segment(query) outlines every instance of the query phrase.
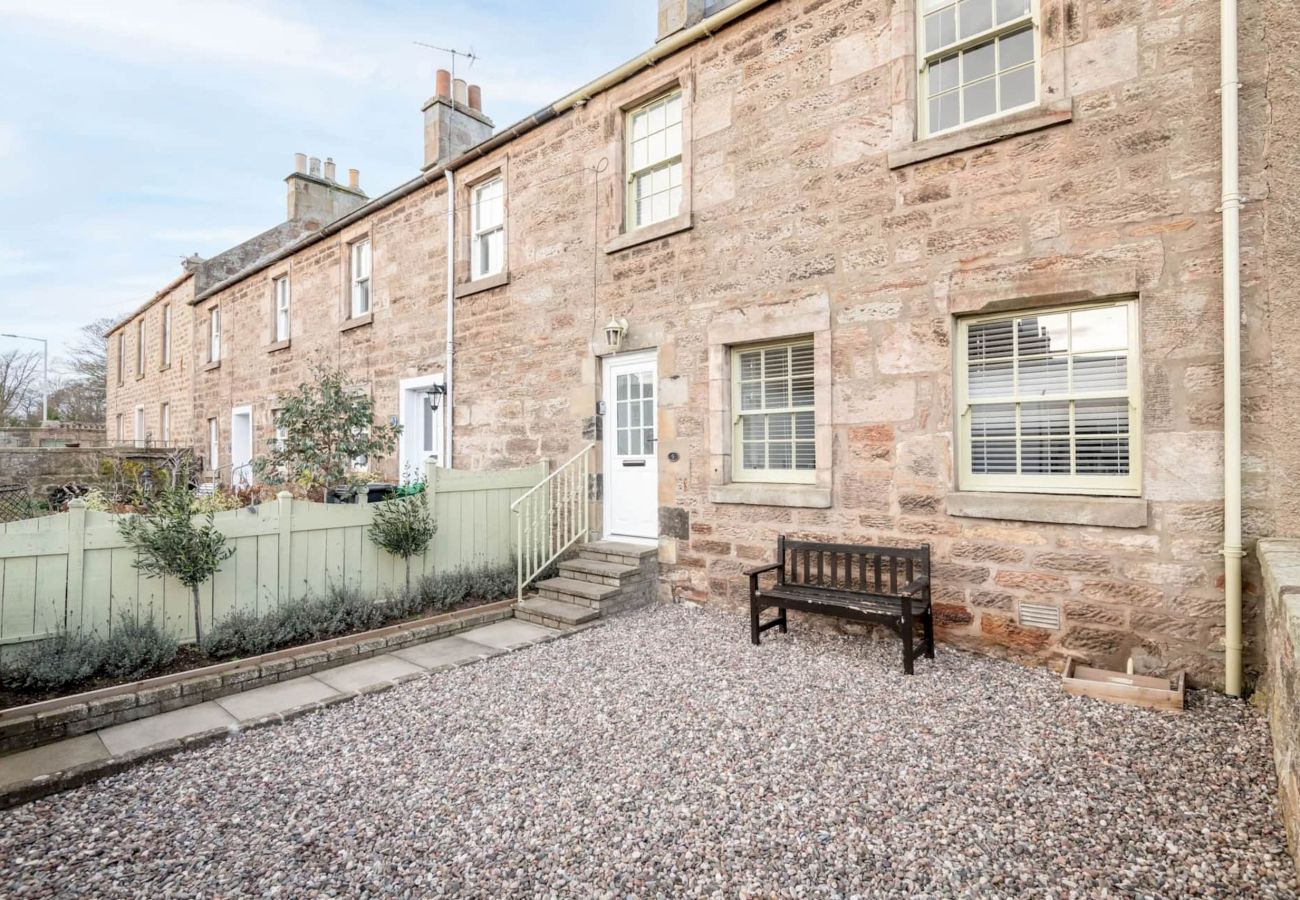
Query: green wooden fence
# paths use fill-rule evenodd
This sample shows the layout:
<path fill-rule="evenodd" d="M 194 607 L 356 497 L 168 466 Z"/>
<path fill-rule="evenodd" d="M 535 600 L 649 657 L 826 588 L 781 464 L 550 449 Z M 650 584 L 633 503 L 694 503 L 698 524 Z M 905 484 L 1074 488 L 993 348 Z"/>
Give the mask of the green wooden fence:
<path fill-rule="evenodd" d="M 62 628 L 107 634 L 123 612 L 138 617 L 152 616 L 183 637 L 193 638 L 194 626 L 189 592 L 178 581 L 145 577 L 134 568 L 135 553 L 118 535 L 116 515 L 75 507 L 66 513 L 0 525 L 0 648 L 43 638 Z M 366 534 L 373 513 L 367 505 L 329 505 L 290 499 L 286 494 L 274 502 L 217 514 L 214 521 L 236 552 L 201 590 L 206 620 L 212 623 L 237 608 L 264 612 L 288 598 L 322 593 L 331 585 L 350 585 L 375 595 L 404 584 L 405 563 L 376 548 Z M 528 468 L 489 472 L 428 469 L 428 489 L 439 530 L 429 552 L 412 560 L 412 574 L 515 563 L 515 531 L 510 504 L 547 475 L 545 462 Z"/>

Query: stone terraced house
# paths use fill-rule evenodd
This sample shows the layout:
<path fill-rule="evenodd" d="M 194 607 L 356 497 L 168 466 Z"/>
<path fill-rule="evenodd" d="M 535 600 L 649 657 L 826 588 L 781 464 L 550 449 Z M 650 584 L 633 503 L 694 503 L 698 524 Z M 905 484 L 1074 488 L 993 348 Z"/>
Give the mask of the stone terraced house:
<path fill-rule="evenodd" d="M 250 477 L 247 463 L 273 437 L 276 402 L 320 360 L 345 367 L 372 391 L 380 414 L 405 426 L 399 456 L 382 466 L 392 479 L 426 461 L 478 470 L 567 460 L 593 441 L 592 522 L 598 534 L 658 544 L 661 598 L 739 606 L 746 591 L 742 570 L 772 558 L 781 532 L 854 542 L 933 544 L 937 623 L 946 642 L 1058 666 L 1068 657 L 1156 670 L 1185 666 L 1194 684 L 1225 683 L 1225 367 L 1219 3 L 1208 0 L 660 0 L 659 39 L 648 53 L 515 125 L 495 132 L 478 91 L 445 75 L 424 107 L 426 166 L 409 182 L 374 198 L 299 156 L 285 224 L 188 270 L 110 335 L 109 430 L 122 440 L 149 438 L 191 446 L 226 480 Z M 1261 536 L 1300 534 L 1300 430 L 1287 399 L 1298 397 L 1296 198 L 1300 104 L 1295 52 L 1300 32 L 1289 0 L 1247 5 L 1240 33 L 1241 273 L 1245 547 Z M 1261 668 L 1258 566 L 1249 555 L 1244 564 L 1246 677 Z"/>

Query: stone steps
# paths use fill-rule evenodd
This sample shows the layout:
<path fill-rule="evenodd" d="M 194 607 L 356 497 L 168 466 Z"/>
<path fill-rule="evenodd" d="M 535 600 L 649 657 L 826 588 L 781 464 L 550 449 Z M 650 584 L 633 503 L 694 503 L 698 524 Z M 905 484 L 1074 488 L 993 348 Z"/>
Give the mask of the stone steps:
<path fill-rule="evenodd" d="M 647 602 L 653 597 L 657 578 L 657 548 L 615 541 L 598 541 L 578 546 L 577 556 L 560 563 L 558 576 L 534 584 L 534 593 L 515 606 L 515 615 L 523 620 L 548 627 L 571 628 Z"/>

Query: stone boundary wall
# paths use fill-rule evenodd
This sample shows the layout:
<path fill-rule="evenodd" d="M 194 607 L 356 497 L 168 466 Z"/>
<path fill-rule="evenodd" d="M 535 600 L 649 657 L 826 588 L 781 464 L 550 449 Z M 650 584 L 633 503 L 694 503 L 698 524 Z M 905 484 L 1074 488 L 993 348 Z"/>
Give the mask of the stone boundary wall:
<path fill-rule="evenodd" d="M 0 428 L 0 448 L 37 448 L 45 446 L 44 441 L 65 442 L 79 446 L 96 447 L 105 445 L 107 435 L 105 425 L 99 424 L 70 422 L 53 424 L 36 427 L 14 427 Z"/>
<path fill-rule="evenodd" d="M 397 625 L 286 651 L 270 653 L 216 673 L 196 674 L 192 677 L 165 676 L 140 683 L 136 690 L 102 696 L 81 703 L 71 696 L 66 704 L 28 715 L 10 716 L 0 710 L 0 756 L 25 750 L 154 715 L 262 687 L 458 633 L 512 617 L 513 599 L 410 623 Z"/>
<path fill-rule="evenodd" d="M 1273 741 L 1281 808 L 1292 855 L 1300 867 L 1300 658 L 1296 655 L 1300 647 L 1300 539 L 1269 539 L 1258 542 L 1258 553 L 1264 578 L 1265 598 L 1264 607 L 1267 671 L 1259 697 L 1265 700 Z"/>

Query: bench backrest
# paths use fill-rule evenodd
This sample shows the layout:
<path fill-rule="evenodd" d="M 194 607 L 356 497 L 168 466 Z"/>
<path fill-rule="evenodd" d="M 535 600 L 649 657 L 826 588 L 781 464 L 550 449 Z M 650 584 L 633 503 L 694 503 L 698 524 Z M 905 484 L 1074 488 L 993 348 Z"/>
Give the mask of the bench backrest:
<path fill-rule="evenodd" d="M 778 558 L 783 562 L 782 583 L 888 596 L 895 595 L 914 579 L 930 575 L 930 546 L 926 544 L 915 548 L 880 547 L 863 545 L 835 544 L 787 539 L 783 536 L 778 539 Z"/>

